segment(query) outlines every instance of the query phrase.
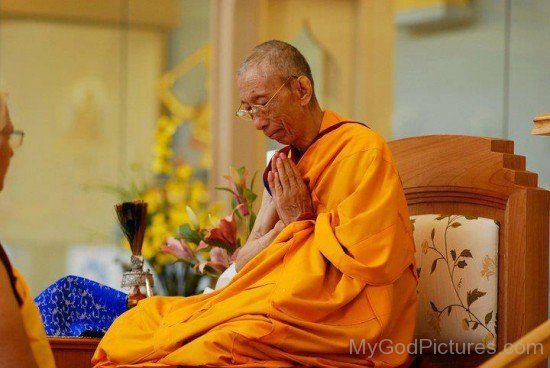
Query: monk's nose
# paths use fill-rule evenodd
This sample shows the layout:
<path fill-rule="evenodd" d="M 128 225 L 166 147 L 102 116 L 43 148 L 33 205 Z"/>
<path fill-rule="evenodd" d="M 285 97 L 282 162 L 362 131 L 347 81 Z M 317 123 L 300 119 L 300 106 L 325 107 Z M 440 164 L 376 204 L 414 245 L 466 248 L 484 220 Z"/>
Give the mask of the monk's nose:
<path fill-rule="evenodd" d="M 253 121 L 254 125 L 257 130 L 263 130 L 268 126 L 269 122 L 267 119 L 257 116 L 256 115 L 253 119 Z"/>

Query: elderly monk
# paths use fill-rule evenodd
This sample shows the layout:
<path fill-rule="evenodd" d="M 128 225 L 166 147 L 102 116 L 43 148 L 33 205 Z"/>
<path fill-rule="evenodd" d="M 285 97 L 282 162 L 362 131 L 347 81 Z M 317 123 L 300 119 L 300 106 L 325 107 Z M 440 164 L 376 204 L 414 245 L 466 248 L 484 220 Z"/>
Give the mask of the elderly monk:
<path fill-rule="evenodd" d="M 30 367 L 54 368 L 55 364 L 53 355 L 46 337 L 41 317 L 29 291 L 27 284 L 16 268 L 12 266 L 1 244 L 0 245 L 0 367 L 32 368 Z M 0 91 L 0 190 L 2 190 L 9 165 L 15 149 L 22 144 L 24 133 L 14 129 L 9 113 L 7 103 L 7 94 Z"/>
<path fill-rule="evenodd" d="M 137 307 L 118 318 L 102 340 L 92 361 L 98 367 L 166 367 L 189 366 L 291 367 L 300 366 L 333 367 L 396 366 L 406 361 L 406 351 L 403 345 L 411 342 L 414 329 L 417 281 L 414 269 L 414 246 L 405 197 L 391 153 L 382 138 L 364 125 L 346 120 L 329 110 L 322 111 L 316 99 L 310 68 L 301 53 L 290 45 L 280 41 L 270 41 L 256 47 L 239 69 L 238 80 L 241 105 L 236 115 L 253 121 L 255 127 L 271 138 L 288 146 L 274 155 L 264 175 L 266 190 L 254 229 L 236 262 L 238 273 L 226 287 L 209 294 L 190 297 L 155 297 L 142 301 Z"/>

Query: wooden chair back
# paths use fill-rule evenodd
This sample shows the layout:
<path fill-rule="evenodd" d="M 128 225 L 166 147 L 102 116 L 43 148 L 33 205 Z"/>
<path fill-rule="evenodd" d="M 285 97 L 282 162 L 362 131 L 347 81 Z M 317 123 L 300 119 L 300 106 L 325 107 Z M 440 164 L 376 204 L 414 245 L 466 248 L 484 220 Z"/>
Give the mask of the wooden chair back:
<path fill-rule="evenodd" d="M 388 142 L 394 156 L 403 185 L 411 216 L 427 214 L 452 214 L 490 218 L 499 221 L 498 269 L 497 350 L 501 351 L 505 344 L 514 342 L 547 319 L 548 311 L 548 272 L 550 192 L 537 186 L 537 174 L 526 170 L 526 161 L 524 156 L 514 154 L 514 142 L 509 140 L 457 135 L 435 135 L 407 138 Z M 452 357 L 433 357 L 433 366 L 445 361 L 446 366 L 463 366 L 468 365 L 456 355 Z M 490 357 L 472 357 L 461 357 L 477 364 Z"/>

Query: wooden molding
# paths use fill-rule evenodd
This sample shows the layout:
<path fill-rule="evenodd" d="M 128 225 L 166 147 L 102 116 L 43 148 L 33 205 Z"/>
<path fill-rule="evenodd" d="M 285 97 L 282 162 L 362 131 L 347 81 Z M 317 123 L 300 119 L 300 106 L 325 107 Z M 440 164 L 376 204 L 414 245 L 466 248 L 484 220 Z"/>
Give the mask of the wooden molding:
<path fill-rule="evenodd" d="M 31 19 L 73 22 L 84 22 L 113 25 L 120 25 L 127 24 L 131 26 L 166 29 L 174 28 L 179 24 L 178 0 L 129 0 L 125 2 L 109 0 L 23 0 L 1 0 L 0 5 L 0 17 L 8 19 Z M 124 8 L 127 3 L 128 8 Z"/>
<path fill-rule="evenodd" d="M 534 126 L 531 132 L 534 135 L 545 135 L 549 136 L 550 134 L 550 112 L 549 114 L 541 115 L 538 116 L 533 119 L 534 125 Z"/>
<path fill-rule="evenodd" d="M 513 141 L 470 136 L 440 135 L 407 138 L 389 142 L 402 182 L 411 215 L 432 214 L 457 214 L 483 217 L 493 219 L 499 222 L 497 350 L 502 350 L 506 344 L 513 342 L 547 319 L 548 307 L 548 276 L 550 192 L 537 186 L 537 174 L 525 170 L 525 157 L 514 154 Z M 429 361 L 437 362 L 446 357 L 434 356 Z"/>

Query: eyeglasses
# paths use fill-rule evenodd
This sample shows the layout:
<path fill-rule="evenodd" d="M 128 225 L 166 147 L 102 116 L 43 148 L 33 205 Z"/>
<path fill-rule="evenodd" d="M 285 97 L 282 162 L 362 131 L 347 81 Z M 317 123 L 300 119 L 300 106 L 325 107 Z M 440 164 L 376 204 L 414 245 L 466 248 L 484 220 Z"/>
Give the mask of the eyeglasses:
<path fill-rule="evenodd" d="M 16 149 L 20 147 L 21 147 L 25 134 L 23 131 L 19 130 L 15 130 L 9 134 L 9 143 L 12 149 Z"/>
<path fill-rule="evenodd" d="M 259 113 L 265 113 L 267 110 L 269 104 L 275 97 L 287 82 L 294 78 L 299 78 L 295 76 L 290 76 L 276 91 L 270 99 L 266 103 L 262 105 L 258 104 L 253 104 L 247 109 L 243 108 L 243 102 L 240 106 L 236 112 L 236 116 L 242 119 L 247 120 L 253 120 L 254 116 Z"/>

